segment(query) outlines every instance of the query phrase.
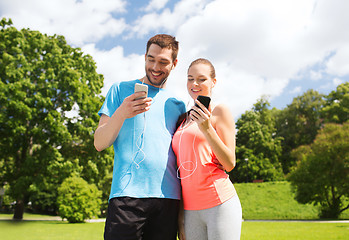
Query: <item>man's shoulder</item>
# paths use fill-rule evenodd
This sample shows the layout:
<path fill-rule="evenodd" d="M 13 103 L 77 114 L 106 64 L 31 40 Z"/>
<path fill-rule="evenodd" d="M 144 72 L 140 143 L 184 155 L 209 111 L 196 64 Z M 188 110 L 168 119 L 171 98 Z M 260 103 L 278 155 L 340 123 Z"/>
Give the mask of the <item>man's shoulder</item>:
<path fill-rule="evenodd" d="M 169 100 L 177 104 L 184 104 L 184 101 L 176 94 L 171 91 L 168 91 L 166 97 Z"/>
<path fill-rule="evenodd" d="M 134 86 L 135 84 L 136 83 L 140 81 L 136 79 L 137 80 L 122 81 L 121 81 L 117 83 L 113 83 L 121 87 L 124 86 Z"/>
<path fill-rule="evenodd" d="M 183 100 L 179 97 L 174 94 L 171 94 L 167 96 L 166 105 L 169 104 L 176 108 L 178 108 L 181 113 L 182 113 L 186 111 L 186 106 Z"/>
<path fill-rule="evenodd" d="M 122 81 L 113 83 L 111 87 L 109 88 L 112 90 L 117 91 L 122 88 L 128 88 L 132 87 L 133 89 L 133 86 L 140 80 L 130 80 L 128 81 Z"/>
<path fill-rule="evenodd" d="M 180 102 L 184 102 L 183 100 L 178 93 L 177 93 L 172 90 L 168 89 L 164 89 L 164 90 L 166 93 L 167 98 L 172 100 L 175 101 Z"/>

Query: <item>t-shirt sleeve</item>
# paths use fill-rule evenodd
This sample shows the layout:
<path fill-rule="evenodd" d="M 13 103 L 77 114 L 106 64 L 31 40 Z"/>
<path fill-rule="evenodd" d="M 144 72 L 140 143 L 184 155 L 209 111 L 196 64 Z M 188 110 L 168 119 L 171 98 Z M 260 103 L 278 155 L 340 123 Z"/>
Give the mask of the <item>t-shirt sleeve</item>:
<path fill-rule="evenodd" d="M 104 102 L 101 108 L 98 113 L 101 117 L 102 114 L 108 115 L 107 116 L 111 117 L 115 111 L 120 105 L 119 94 L 118 96 L 119 90 L 119 85 L 120 84 L 116 83 L 112 85 L 107 94 Z"/>

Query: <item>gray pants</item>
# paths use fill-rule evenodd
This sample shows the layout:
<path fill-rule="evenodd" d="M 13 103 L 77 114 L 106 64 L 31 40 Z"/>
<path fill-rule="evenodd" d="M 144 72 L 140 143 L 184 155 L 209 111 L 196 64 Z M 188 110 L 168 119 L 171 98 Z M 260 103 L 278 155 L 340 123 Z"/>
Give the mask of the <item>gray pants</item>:
<path fill-rule="evenodd" d="M 220 205 L 208 209 L 200 210 L 184 210 L 184 220 L 185 232 L 186 240 L 239 240 L 241 235 L 242 213 L 241 205 L 239 199 L 236 194 L 234 197 Z"/>

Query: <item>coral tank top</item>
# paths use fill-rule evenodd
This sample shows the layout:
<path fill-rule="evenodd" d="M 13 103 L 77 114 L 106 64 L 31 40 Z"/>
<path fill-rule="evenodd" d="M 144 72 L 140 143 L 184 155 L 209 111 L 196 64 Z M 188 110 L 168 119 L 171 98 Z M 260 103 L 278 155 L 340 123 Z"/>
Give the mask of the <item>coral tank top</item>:
<path fill-rule="evenodd" d="M 192 122 L 192 123 L 183 127 L 181 125 L 173 136 L 172 145 L 173 150 L 177 157 L 177 177 L 181 179 L 183 203 L 185 210 L 200 210 L 210 208 L 219 205 L 228 200 L 236 194 L 235 188 L 231 182 L 228 175 L 225 171 L 218 168 L 214 161 L 216 158 L 209 144 L 206 140 L 205 137 L 198 127 L 196 123 Z"/>

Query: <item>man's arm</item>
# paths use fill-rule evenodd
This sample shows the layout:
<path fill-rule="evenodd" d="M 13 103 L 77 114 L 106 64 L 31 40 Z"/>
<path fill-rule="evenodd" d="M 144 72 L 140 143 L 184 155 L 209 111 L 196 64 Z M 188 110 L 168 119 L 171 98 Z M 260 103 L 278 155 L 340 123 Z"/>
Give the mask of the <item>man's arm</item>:
<path fill-rule="evenodd" d="M 97 128 L 94 135 L 94 145 L 97 151 L 101 151 L 111 146 L 117 137 L 122 126 L 124 122 L 127 118 L 131 118 L 141 113 L 145 112 L 149 110 L 152 99 L 150 98 L 144 98 L 136 100 L 134 99 L 144 96 L 146 92 L 138 92 L 131 95 L 124 99 L 123 103 L 118 107 L 111 117 L 104 114 L 103 113 L 101 117 Z"/>

